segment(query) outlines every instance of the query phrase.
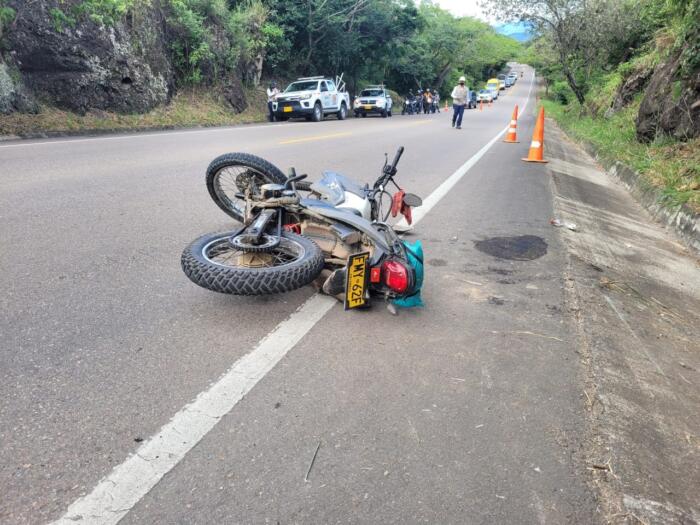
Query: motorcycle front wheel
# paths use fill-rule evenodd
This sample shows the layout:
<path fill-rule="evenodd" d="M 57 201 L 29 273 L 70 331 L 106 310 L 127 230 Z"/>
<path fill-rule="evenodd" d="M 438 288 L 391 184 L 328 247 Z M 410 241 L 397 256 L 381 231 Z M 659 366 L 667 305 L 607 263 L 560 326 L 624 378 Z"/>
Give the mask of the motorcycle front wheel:
<path fill-rule="evenodd" d="M 278 246 L 265 251 L 252 253 L 242 250 L 232 245 L 229 240 L 235 232 L 205 234 L 190 244 L 184 251 L 181 258 L 181 265 L 184 272 L 191 281 L 204 288 L 215 292 L 249 296 L 286 293 L 311 283 L 322 271 L 324 264 L 323 252 L 312 240 L 290 232 L 283 232 Z"/>
<path fill-rule="evenodd" d="M 237 193 L 245 193 L 248 188 L 255 194 L 259 194 L 261 185 L 268 183 L 284 184 L 287 178 L 278 168 L 264 159 L 256 156 L 244 153 L 228 153 L 215 158 L 210 164 L 206 173 L 206 183 L 210 196 L 219 207 L 227 214 L 242 223 L 245 207 L 243 201 L 236 196 Z"/>

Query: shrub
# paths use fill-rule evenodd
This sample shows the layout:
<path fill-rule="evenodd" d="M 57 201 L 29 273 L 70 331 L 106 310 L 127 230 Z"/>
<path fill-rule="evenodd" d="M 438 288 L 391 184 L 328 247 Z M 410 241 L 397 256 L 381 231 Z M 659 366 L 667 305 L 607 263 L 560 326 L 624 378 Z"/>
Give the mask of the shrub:
<path fill-rule="evenodd" d="M 4 5 L 4 0 L 0 0 L 0 37 L 2 37 L 3 32 L 4 28 L 14 21 L 16 15 L 15 10 L 11 8 Z"/>
<path fill-rule="evenodd" d="M 550 91 L 551 93 L 551 98 L 558 102 L 562 104 L 568 104 L 576 97 L 566 81 L 560 80 L 553 83 Z"/>

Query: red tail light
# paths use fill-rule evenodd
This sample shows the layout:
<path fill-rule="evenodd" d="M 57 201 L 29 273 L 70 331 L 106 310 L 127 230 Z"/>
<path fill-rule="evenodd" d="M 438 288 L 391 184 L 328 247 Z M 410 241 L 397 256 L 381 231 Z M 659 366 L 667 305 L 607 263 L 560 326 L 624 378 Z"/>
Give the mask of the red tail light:
<path fill-rule="evenodd" d="M 382 271 L 384 278 L 384 283 L 393 291 L 397 293 L 403 293 L 409 288 L 409 271 L 404 265 L 396 261 L 385 261 L 382 266 Z"/>

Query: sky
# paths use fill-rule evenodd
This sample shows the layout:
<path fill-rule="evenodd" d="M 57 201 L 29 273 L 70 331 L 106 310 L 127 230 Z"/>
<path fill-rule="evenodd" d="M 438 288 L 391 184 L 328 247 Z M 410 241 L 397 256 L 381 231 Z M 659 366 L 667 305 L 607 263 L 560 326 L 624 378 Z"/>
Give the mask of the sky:
<path fill-rule="evenodd" d="M 487 17 L 482 8 L 478 4 L 479 0 L 434 0 L 434 3 L 458 16 L 468 16 L 475 17 L 490 23 L 494 23 L 494 20 Z"/>

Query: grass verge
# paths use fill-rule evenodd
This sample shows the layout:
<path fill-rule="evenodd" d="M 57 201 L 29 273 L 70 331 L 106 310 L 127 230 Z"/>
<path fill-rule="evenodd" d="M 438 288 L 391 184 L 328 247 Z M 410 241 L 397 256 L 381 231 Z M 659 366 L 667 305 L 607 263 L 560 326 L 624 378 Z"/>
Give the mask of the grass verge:
<path fill-rule="evenodd" d="M 683 142 L 667 139 L 658 141 L 647 145 L 636 141 L 634 120 L 638 109 L 638 102 L 630 105 L 609 118 L 594 118 L 582 112 L 579 105 L 575 103 L 565 105 L 549 100 L 541 100 L 548 116 L 554 118 L 567 133 L 575 139 L 586 141 L 594 146 L 602 157 L 609 161 L 619 161 L 634 169 L 643 177 L 645 182 L 662 190 L 664 204 L 670 207 L 686 204 L 696 213 L 700 213 L 700 139 Z"/>
<path fill-rule="evenodd" d="M 136 130 L 142 129 L 232 125 L 264 121 L 267 113 L 265 93 L 261 90 L 246 90 L 248 109 L 237 114 L 218 91 L 199 88 L 179 90 L 169 103 L 144 114 L 122 114 L 95 110 L 82 115 L 44 105 L 38 114 L 12 114 L 0 117 L 0 135 L 16 135 L 21 136 L 49 132 L 60 132 L 75 133 L 83 131 Z"/>

